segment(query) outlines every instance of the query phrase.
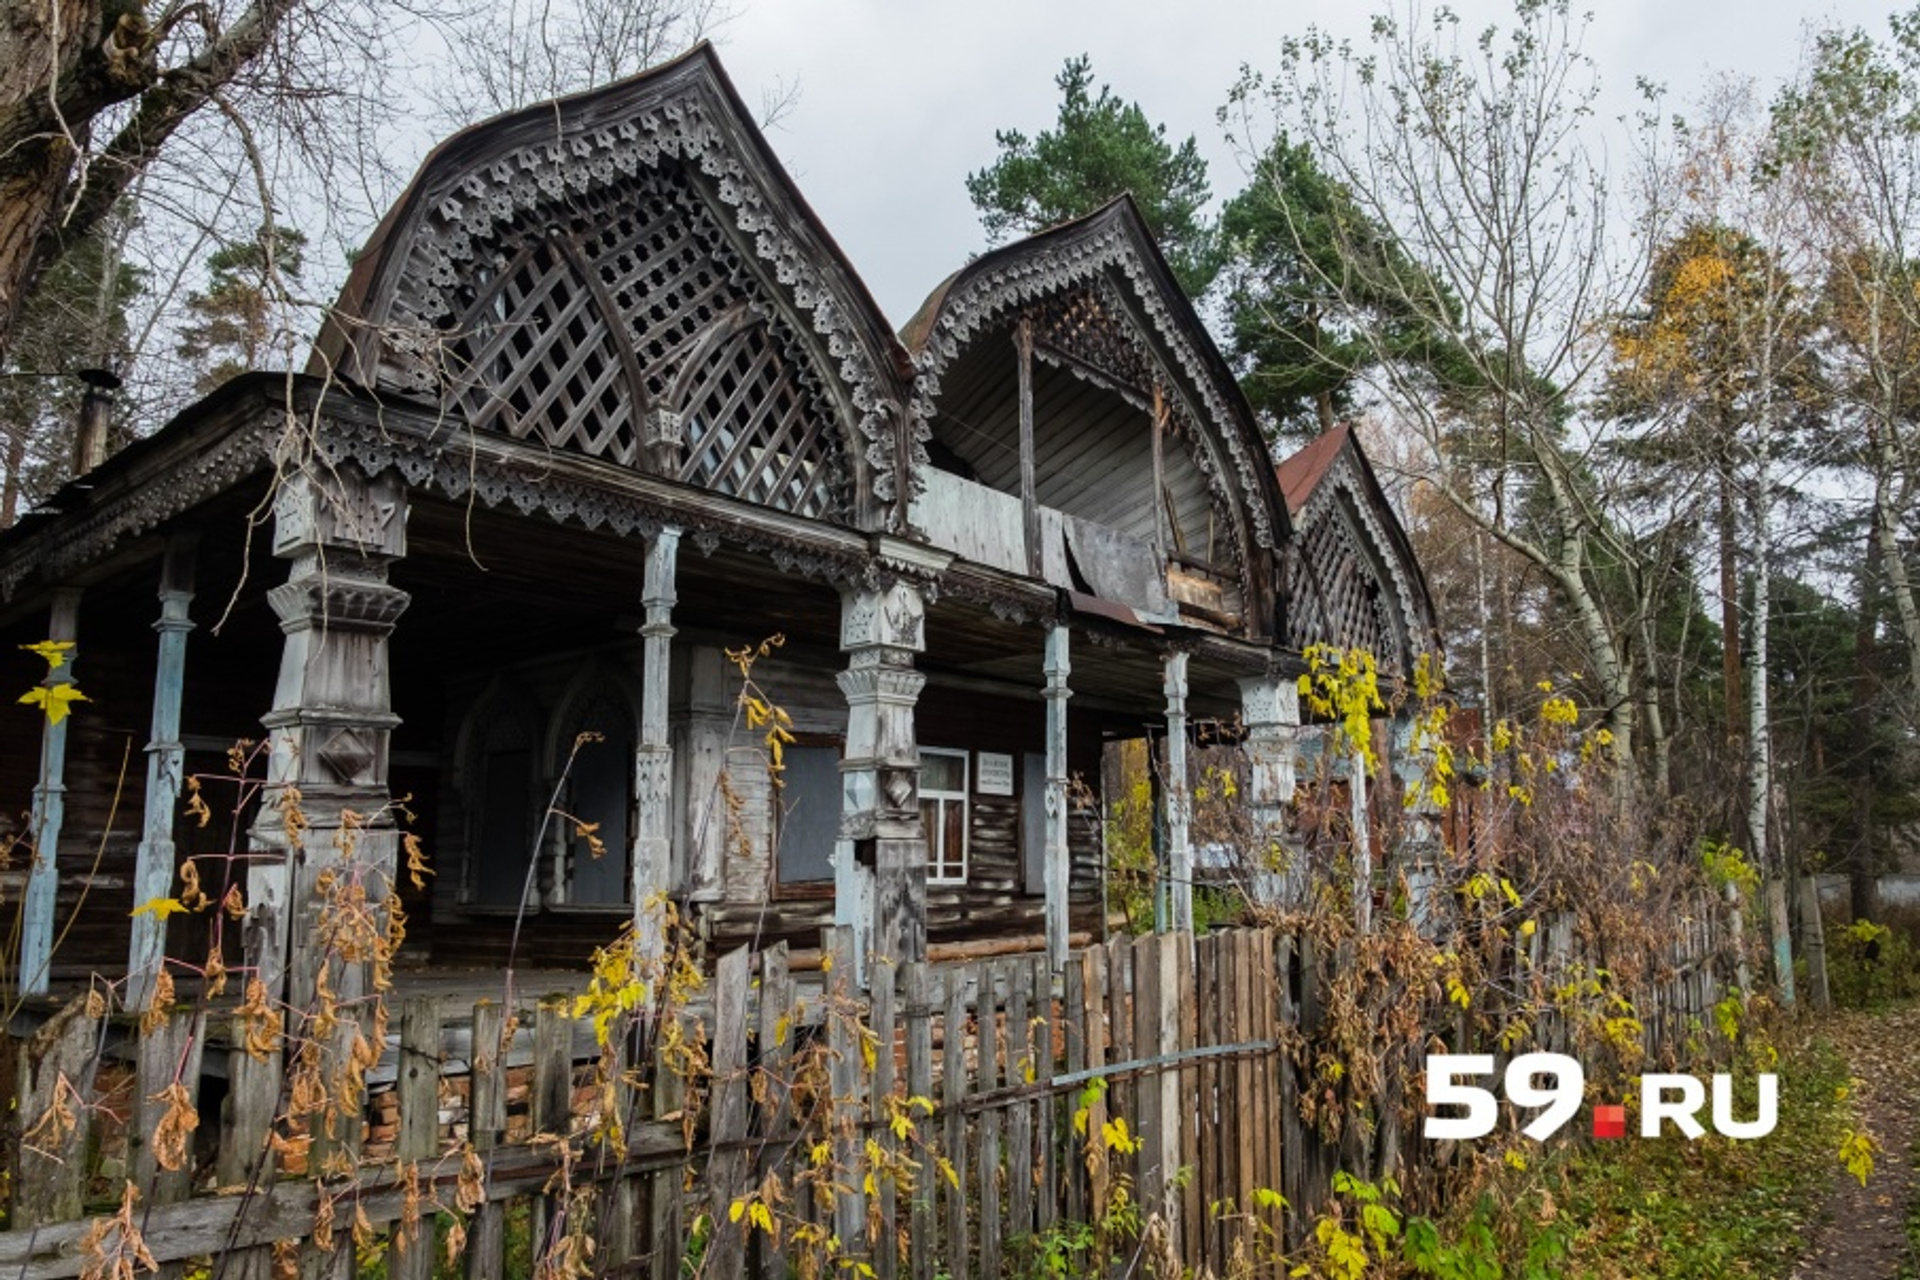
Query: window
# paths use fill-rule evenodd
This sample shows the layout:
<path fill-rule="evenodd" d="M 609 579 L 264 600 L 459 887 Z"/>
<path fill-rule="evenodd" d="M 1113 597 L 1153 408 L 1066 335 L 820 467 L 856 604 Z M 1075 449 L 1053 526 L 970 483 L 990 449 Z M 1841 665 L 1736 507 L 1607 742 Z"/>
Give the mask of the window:
<path fill-rule="evenodd" d="M 777 883 L 782 890 L 820 886 L 825 892 L 834 878 L 834 853 L 841 825 L 842 787 L 839 746 L 797 745 L 785 749 L 781 788 L 775 793 L 777 848 Z"/>
<path fill-rule="evenodd" d="M 968 752 L 922 747 L 919 786 L 920 808 L 927 844 L 928 883 L 933 884 L 961 884 L 967 879 L 968 799 Z"/>
<path fill-rule="evenodd" d="M 621 906 L 631 898 L 630 847 L 634 802 L 633 791 L 634 752 L 630 734 L 612 729 L 610 716 L 605 726 L 594 725 L 604 739 L 582 744 L 574 760 L 569 780 L 568 811 L 577 822 L 563 823 L 570 856 L 568 901 L 582 906 Z M 591 840 L 580 827 L 594 827 Z M 595 855 L 595 840 L 601 852 Z"/>
<path fill-rule="evenodd" d="M 530 859 L 533 834 L 529 822 L 529 796 L 532 773 L 532 753 L 523 747 L 490 747 L 481 761 L 483 789 L 478 799 L 478 830 L 472 848 L 474 900 L 488 906 L 516 906 L 522 901 Z"/>

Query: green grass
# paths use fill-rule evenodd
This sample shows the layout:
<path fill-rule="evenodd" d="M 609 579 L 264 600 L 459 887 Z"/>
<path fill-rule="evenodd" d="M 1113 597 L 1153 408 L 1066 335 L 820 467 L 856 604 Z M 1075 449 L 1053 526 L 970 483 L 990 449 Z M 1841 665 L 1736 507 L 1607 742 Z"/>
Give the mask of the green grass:
<path fill-rule="evenodd" d="M 1779 1076 L 1778 1125 L 1766 1138 L 1738 1142 L 1711 1132 L 1693 1142 L 1673 1133 L 1657 1139 L 1557 1142 L 1545 1153 L 1522 1144 L 1473 1197 L 1435 1224 L 1440 1239 L 1479 1258 L 1498 1259 L 1494 1269 L 1427 1270 L 1424 1274 L 1451 1276 L 1569 1277 L 1575 1280 L 1758 1280 L 1788 1277 L 1841 1171 L 1838 1148 L 1855 1117 L 1847 1059 L 1829 1038 L 1794 1033 L 1770 1069 Z M 1736 1116 L 1753 1115 L 1754 1067 L 1736 1068 Z M 1637 1107 L 1629 1106 L 1629 1134 L 1637 1133 Z M 1920 1218 L 1909 1229 L 1920 1234 Z"/>
<path fill-rule="evenodd" d="M 1764 1139 L 1737 1142 L 1712 1133 L 1692 1143 L 1676 1135 L 1653 1140 L 1633 1138 L 1585 1147 L 1562 1162 L 1556 1171 L 1558 1211 L 1579 1225 L 1572 1239 L 1568 1274 L 1581 1278 L 1646 1277 L 1650 1280 L 1713 1280 L 1717 1277 L 1786 1277 L 1839 1171 L 1837 1150 L 1853 1112 L 1846 1098 L 1849 1076 L 1845 1060 L 1828 1040 L 1817 1038 L 1794 1045 L 1776 1066 L 1780 1087 L 1778 1128 Z M 1734 1113 L 1751 1116 L 1751 1072 L 1742 1072 L 1745 1097 Z"/>

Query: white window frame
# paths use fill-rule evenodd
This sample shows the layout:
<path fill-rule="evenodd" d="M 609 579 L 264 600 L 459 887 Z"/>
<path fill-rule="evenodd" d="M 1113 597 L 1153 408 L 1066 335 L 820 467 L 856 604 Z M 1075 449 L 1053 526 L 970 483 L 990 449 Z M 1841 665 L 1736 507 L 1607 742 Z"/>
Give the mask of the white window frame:
<path fill-rule="evenodd" d="M 959 790 L 930 789 L 926 786 L 924 769 L 918 798 L 920 802 L 937 802 L 936 817 L 943 818 L 945 805 L 958 803 L 960 810 L 961 848 L 956 862 L 944 847 L 947 826 L 944 820 L 937 820 L 924 832 L 927 846 L 927 883 L 931 885 L 961 885 L 967 883 L 970 827 L 971 752 L 965 749 L 920 747 L 921 757 L 938 756 L 958 759 L 962 768 Z"/>

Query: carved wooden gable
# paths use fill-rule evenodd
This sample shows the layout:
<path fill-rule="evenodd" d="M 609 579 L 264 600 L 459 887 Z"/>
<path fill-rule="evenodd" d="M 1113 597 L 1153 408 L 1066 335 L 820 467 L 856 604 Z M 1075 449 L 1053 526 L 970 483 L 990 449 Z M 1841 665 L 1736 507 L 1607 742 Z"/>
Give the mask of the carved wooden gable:
<path fill-rule="evenodd" d="M 605 90 L 477 126 L 434 153 L 357 268 L 319 358 L 339 360 L 351 377 L 411 396 L 436 399 L 472 428 L 640 470 L 781 510 L 867 526 L 891 526 L 902 448 L 896 345 L 857 280 L 787 184 L 707 50 Z"/>
<path fill-rule="evenodd" d="M 830 392 L 821 384 L 805 345 L 781 309 L 769 304 L 752 271 L 675 165 L 662 165 L 623 185 L 574 198 L 546 227 L 511 223 L 449 295 L 450 308 L 440 318 L 445 360 L 442 389 L 472 427 L 588 454 L 801 515 L 820 516 L 846 509 L 844 444 Z"/>
<path fill-rule="evenodd" d="M 1094 215 L 985 255 L 942 287 L 908 329 L 915 370 L 913 406 L 922 430 L 985 485 L 1012 493 L 1017 477 L 1013 343 L 1026 334 L 1035 367 L 1034 433 L 1039 502 L 1156 546 L 1168 564 L 1220 575 L 1239 611 L 1255 617 L 1269 598 L 1269 552 L 1285 538 L 1286 526 L 1263 441 L 1230 374 L 1161 259 L 1131 202 L 1123 198 Z M 1101 390 L 1117 413 L 1103 413 L 1095 398 L 1071 391 L 1074 383 Z M 1134 493 L 1131 472 L 1153 473 L 1152 484 Z"/>
<path fill-rule="evenodd" d="M 1431 603 L 1405 535 L 1349 431 L 1343 425 L 1281 463 L 1277 473 L 1293 520 L 1294 538 L 1282 559 L 1292 644 L 1301 649 L 1313 644 L 1363 648 L 1374 655 L 1381 671 L 1410 677 L 1420 654 L 1438 647 Z"/>

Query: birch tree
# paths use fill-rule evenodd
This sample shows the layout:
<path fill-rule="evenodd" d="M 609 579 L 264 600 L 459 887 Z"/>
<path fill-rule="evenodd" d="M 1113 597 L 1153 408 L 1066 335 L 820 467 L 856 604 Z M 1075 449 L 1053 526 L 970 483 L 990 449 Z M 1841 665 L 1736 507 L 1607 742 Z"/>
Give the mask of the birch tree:
<path fill-rule="evenodd" d="M 1229 107 L 1255 155 L 1278 133 L 1309 146 L 1360 216 L 1354 225 L 1390 227 L 1402 253 L 1342 252 L 1342 270 L 1317 272 L 1323 313 L 1349 321 L 1378 357 L 1368 365 L 1375 391 L 1424 443 L 1429 483 L 1475 525 L 1549 578 L 1580 635 L 1621 778 L 1631 777 L 1636 727 L 1634 634 L 1654 587 L 1640 571 L 1636 549 L 1603 506 L 1592 437 L 1576 415 L 1607 354 L 1598 334 L 1638 289 L 1639 271 L 1615 258 L 1618 236 L 1606 167 L 1584 135 L 1599 85 L 1581 45 L 1584 25 L 1565 0 L 1518 0 L 1510 28 L 1467 31 L 1452 11 L 1411 6 L 1375 18 L 1369 43 L 1353 47 L 1315 29 L 1285 44 L 1275 72 L 1245 77 Z M 1384 295 L 1397 299 L 1392 311 L 1447 339 L 1449 369 L 1407 358 L 1366 315 Z M 1310 269 L 1320 258 L 1300 225 L 1298 261 Z"/>
<path fill-rule="evenodd" d="M 1867 519 L 1880 573 L 1877 585 L 1893 612 L 1906 658 L 1908 724 L 1920 721 L 1920 604 L 1906 547 L 1913 539 L 1912 514 L 1920 505 L 1920 284 L 1920 7 L 1891 17 L 1889 39 L 1878 43 L 1860 29 L 1832 28 L 1816 34 L 1807 71 L 1773 103 L 1776 161 L 1782 181 L 1792 181 L 1825 257 L 1834 383 L 1841 423 L 1868 478 Z"/>

